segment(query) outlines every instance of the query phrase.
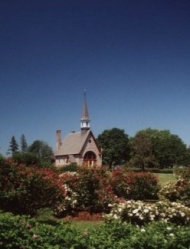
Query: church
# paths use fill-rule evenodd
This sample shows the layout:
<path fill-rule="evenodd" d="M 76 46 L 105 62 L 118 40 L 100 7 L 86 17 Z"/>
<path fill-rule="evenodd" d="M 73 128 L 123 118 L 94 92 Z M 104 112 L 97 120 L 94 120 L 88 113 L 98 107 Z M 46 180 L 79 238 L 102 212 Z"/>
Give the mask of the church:
<path fill-rule="evenodd" d="M 84 92 L 84 98 L 83 102 L 82 115 L 80 122 L 80 131 L 71 131 L 62 141 L 61 130 L 56 130 L 56 141 L 55 162 L 55 166 L 58 167 L 65 166 L 74 163 L 80 166 L 82 165 L 90 167 L 97 166 L 102 166 L 102 153 L 101 149 L 98 145 L 94 136 L 90 128 L 90 121 L 87 104 L 86 98 L 86 94 Z"/>

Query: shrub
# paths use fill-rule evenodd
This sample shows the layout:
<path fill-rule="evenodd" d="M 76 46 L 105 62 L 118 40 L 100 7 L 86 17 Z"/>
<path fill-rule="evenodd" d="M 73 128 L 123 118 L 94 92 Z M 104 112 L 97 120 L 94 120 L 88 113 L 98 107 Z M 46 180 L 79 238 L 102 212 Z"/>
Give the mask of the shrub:
<path fill-rule="evenodd" d="M 64 202 L 59 204 L 57 207 L 56 214 L 62 216 L 66 215 L 68 204 L 70 211 L 76 211 L 85 210 L 91 212 L 91 213 L 96 212 L 108 212 L 109 210 L 108 204 L 117 201 L 113 193 L 112 189 L 109 184 L 109 178 L 106 169 L 102 168 L 95 168 L 79 167 L 76 173 L 72 173 L 66 172 L 68 173 L 61 174 L 60 178 L 61 178 L 63 184 L 67 187 L 68 191 L 68 198 L 65 198 Z M 72 210 L 72 206 L 74 202 L 74 210 Z"/>
<path fill-rule="evenodd" d="M 14 216 L 8 213 L 2 213 L 0 216 L 0 231 L 1 229 L 0 238 L 0 248 L 3 249 L 11 248 L 14 249 L 20 249 L 25 248 L 30 249 L 37 248 L 35 249 L 63 248 L 72 248 L 72 245 L 80 246 L 81 244 L 79 238 L 79 232 L 75 229 L 68 223 L 58 223 L 54 226 L 37 222 L 37 221 L 26 216 Z M 81 246 L 77 248 L 82 248 Z"/>
<path fill-rule="evenodd" d="M 190 208 L 187 207 L 181 204 L 173 202 L 166 202 L 160 201 L 153 204 L 147 203 L 145 203 L 141 201 L 136 201 L 130 200 L 132 201 L 127 201 L 124 203 L 115 204 L 112 206 L 112 210 L 110 214 L 106 215 L 106 219 L 118 219 L 122 221 L 126 221 L 132 223 L 130 224 L 143 225 L 149 223 L 153 221 L 163 221 L 167 223 L 173 223 L 177 225 L 190 225 Z"/>
<path fill-rule="evenodd" d="M 70 172 L 76 172 L 78 167 L 76 163 L 71 163 L 71 164 L 64 166 L 61 167 L 56 169 L 57 171 L 57 172 L 61 173 Z"/>
<path fill-rule="evenodd" d="M 37 155 L 31 152 L 18 152 L 13 154 L 13 158 L 14 162 L 18 164 L 19 166 L 19 164 L 23 164 L 27 166 L 36 166 L 40 163 L 40 159 L 37 156 Z"/>
<path fill-rule="evenodd" d="M 0 206 L 3 210 L 12 212 L 16 214 L 26 214 L 35 215 L 40 208 L 49 207 L 53 207 L 56 203 L 64 198 L 65 190 L 62 186 L 59 178 L 57 174 L 52 171 L 48 169 L 40 169 L 33 167 L 28 168 L 23 165 L 16 165 L 11 162 L 5 162 L 0 165 Z"/>
<path fill-rule="evenodd" d="M 175 167 L 173 168 L 173 172 L 177 177 L 181 179 L 190 180 L 190 166 L 186 167 Z"/>
<path fill-rule="evenodd" d="M 158 198 L 157 194 L 159 190 L 159 187 L 157 177 L 150 173 L 144 172 L 126 172 L 122 170 L 114 170 L 111 177 L 110 182 L 111 185 L 115 194 L 119 197 L 126 199 L 142 200 L 149 199 L 156 199 Z"/>
<path fill-rule="evenodd" d="M 47 249 L 51 248 L 58 249 L 105 249 L 133 249 L 131 248 L 140 249 L 176 249 L 189 248 L 190 242 L 190 230 L 188 227 L 178 226 L 171 224 L 166 224 L 162 222 L 153 222 L 142 227 L 136 226 L 122 222 L 113 220 L 101 225 L 97 225 L 94 227 L 87 230 L 79 231 L 72 225 L 68 223 L 58 223 L 54 226 L 40 223 L 33 219 L 23 216 L 16 216 L 6 213 L 0 213 L 0 249 L 25 249 L 23 248 L 31 249 Z"/>
<path fill-rule="evenodd" d="M 159 199 L 172 201 L 179 202 L 189 207 L 190 207 L 190 182 L 189 180 L 181 179 L 177 179 L 179 180 L 168 182 L 159 192 L 159 197 L 161 198 Z"/>
<path fill-rule="evenodd" d="M 101 238 L 104 234 L 105 242 L 102 247 L 97 245 L 101 245 L 97 242 L 93 248 L 102 248 L 135 249 L 174 249 L 189 248 L 190 239 L 188 236 L 190 235 L 190 231 L 188 227 L 184 227 L 178 226 L 171 224 L 166 224 L 162 222 L 153 222 L 146 225 L 142 227 L 132 225 L 128 223 L 117 221 L 119 220 L 113 221 L 109 222 L 101 229 L 100 233 L 96 235 Z"/>

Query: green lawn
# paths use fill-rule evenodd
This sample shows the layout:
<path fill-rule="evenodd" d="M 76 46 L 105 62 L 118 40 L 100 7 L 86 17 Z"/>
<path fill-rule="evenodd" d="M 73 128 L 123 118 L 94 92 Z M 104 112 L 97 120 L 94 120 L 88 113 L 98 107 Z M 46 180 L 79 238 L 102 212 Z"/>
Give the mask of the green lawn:
<path fill-rule="evenodd" d="M 171 181 L 176 180 L 176 178 L 174 174 L 159 173 L 154 174 L 158 177 L 159 182 L 161 186 L 164 186 L 167 182 Z"/>
<path fill-rule="evenodd" d="M 70 221 L 71 224 L 75 226 L 74 227 L 81 231 L 82 231 L 82 232 L 94 227 L 96 228 L 98 226 L 104 223 L 104 221 Z"/>

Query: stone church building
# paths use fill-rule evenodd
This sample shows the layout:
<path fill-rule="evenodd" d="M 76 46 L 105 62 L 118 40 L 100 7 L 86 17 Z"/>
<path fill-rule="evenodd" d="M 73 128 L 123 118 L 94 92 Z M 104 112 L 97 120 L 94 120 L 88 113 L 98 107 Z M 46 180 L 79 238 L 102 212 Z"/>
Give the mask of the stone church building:
<path fill-rule="evenodd" d="M 55 166 L 59 167 L 68 165 L 72 163 L 76 163 L 78 165 L 83 165 L 91 167 L 96 166 L 102 166 L 102 154 L 101 149 L 98 145 L 94 136 L 90 128 L 90 122 L 86 98 L 86 94 L 84 94 L 84 101 L 82 111 L 82 116 L 80 122 L 80 131 L 73 131 L 69 133 L 62 141 L 61 130 L 56 130 L 56 141 L 55 162 Z"/>

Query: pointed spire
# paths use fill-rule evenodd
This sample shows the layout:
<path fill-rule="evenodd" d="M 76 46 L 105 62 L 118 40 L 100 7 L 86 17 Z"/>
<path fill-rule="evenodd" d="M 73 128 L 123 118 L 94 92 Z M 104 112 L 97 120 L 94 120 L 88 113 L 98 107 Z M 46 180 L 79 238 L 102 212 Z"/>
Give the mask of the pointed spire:
<path fill-rule="evenodd" d="M 86 91 L 84 91 L 84 96 L 83 107 L 82 111 L 81 124 L 81 128 L 82 130 L 86 130 L 90 129 L 90 121 L 89 117 L 87 104 L 86 97 Z"/>
<path fill-rule="evenodd" d="M 84 100 L 83 104 L 82 115 L 81 119 L 85 120 L 88 119 L 89 119 L 88 109 L 87 104 L 86 97 L 86 93 L 84 90 Z"/>

